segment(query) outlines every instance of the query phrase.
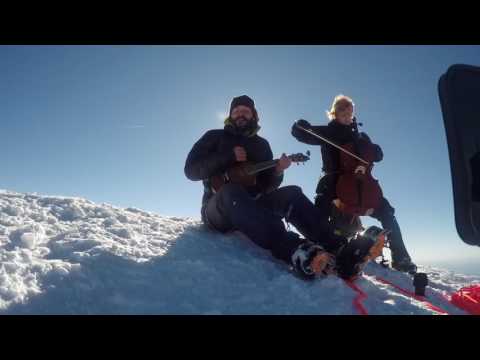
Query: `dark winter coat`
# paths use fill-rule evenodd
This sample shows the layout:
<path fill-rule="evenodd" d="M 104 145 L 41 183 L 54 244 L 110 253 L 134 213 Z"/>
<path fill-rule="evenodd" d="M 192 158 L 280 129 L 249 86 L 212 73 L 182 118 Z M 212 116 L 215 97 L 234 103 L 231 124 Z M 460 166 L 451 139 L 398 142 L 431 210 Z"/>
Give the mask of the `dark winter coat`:
<path fill-rule="evenodd" d="M 184 170 L 186 177 L 193 181 L 203 181 L 204 187 L 204 193 L 202 201 L 202 211 L 208 201 L 213 194 L 211 188 L 209 179 L 213 176 L 222 174 L 236 162 L 235 155 L 233 148 L 237 146 L 243 146 L 247 154 L 247 161 L 256 163 L 273 159 L 273 154 L 268 141 L 256 134 L 251 136 L 247 136 L 237 133 L 234 127 L 230 125 L 226 125 L 224 129 L 209 130 L 196 142 L 187 157 Z M 247 191 L 254 197 L 262 193 L 266 193 L 279 187 L 283 179 L 283 174 L 279 175 L 275 174 L 275 167 L 260 173 L 257 177 L 256 185 L 248 188 Z"/>
<path fill-rule="evenodd" d="M 352 142 L 357 146 L 360 151 L 362 146 L 372 142 L 366 133 L 359 133 L 354 129 L 354 125 L 343 125 L 335 121 L 330 121 L 328 125 L 320 126 L 313 126 L 304 120 L 300 120 L 299 125 L 325 138 L 340 146 Z M 338 175 L 340 163 L 340 150 L 310 134 L 300 129 L 294 123 L 291 133 L 298 141 L 312 145 L 320 145 L 323 165 L 322 169 L 326 175 L 333 175 L 334 179 Z M 383 152 L 379 145 L 374 144 L 376 153 L 375 162 L 380 162 L 383 158 Z M 337 181 L 329 181 L 332 186 Z M 319 188 L 318 185 L 317 194 Z"/>

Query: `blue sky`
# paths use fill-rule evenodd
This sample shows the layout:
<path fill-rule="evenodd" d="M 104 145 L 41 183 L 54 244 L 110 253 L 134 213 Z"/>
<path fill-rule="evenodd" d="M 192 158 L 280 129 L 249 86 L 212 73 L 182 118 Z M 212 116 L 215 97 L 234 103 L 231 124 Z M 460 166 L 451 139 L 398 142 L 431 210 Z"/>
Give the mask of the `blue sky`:
<path fill-rule="evenodd" d="M 166 215 L 198 217 L 203 185 L 186 180 L 183 171 L 185 158 L 193 143 L 208 129 L 221 127 L 232 97 L 246 93 L 256 101 L 262 127 L 260 134 L 269 140 L 274 154 L 312 151 L 312 160 L 304 166 L 294 166 L 286 172 L 284 184 L 298 184 L 311 199 L 321 168 L 320 149 L 299 143 L 290 134 L 290 128 L 295 119 L 304 118 L 315 124 L 326 124 L 325 113 L 335 95 L 341 93 L 351 96 L 356 104 L 357 117 L 373 140 L 382 146 L 385 156 L 384 161 L 376 165 L 373 172 L 394 207 L 407 245 L 414 259 L 425 261 L 480 258 L 480 249 L 464 245 L 455 231 L 448 151 L 437 91 L 437 81 L 450 65 L 456 63 L 480 65 L 480 47 L 476 46 L 20 46 L 0 46 L 0 140 L 3 148 L 0 188 L 22 192 L 82 197 L 119 206 L 133 206 Z M 364 224 L 376 224 L 374 220 L 364 219 Z"/>

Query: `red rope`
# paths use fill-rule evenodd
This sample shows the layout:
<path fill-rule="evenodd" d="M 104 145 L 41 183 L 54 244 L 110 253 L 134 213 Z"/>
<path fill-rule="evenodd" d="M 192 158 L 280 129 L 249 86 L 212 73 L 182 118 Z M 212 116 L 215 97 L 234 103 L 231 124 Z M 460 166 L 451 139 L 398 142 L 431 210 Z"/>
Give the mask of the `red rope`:
<path fill-rule="evenodd" d="M 354 306 L 361 315 L 369 315 L 368 312 L 364 306 L 363 307 L 362 301 L 368 297 L 367 294 L 362 291 L 353 281 L 349 281 L 345 280 L 345 283 L 357 293 L 357 296 L 354 298 L 353 303 Z"/>
<path fill-rule="evenodd" d="M 383 278 L 376 276 L 375 278 L 379 281 L 385 284 L 389 285 L 393 287 L 405 295 L 412 297 L 417 300 L 424 303 L 429 309 L 441 314 L 448 315 L 448 312 L 430 303 L 424 296 L 416 295 L 415 293 L 402 288 Z M 350 288 L 354 290 L 357 294 L 353 301 L 353 305 L 360 315 L 369 315 L 368 312 L 362 303 L 368 296 L 368 295 L 360 289 L 353 281 L 349 281 L 345 280 L 345 282 Z"/>
<path fill-rule="evenodd" d="M 389 285 L 393 287 L 402 293 L 415 299 L 421 302 L 425 303 L 428 308 L 438 313 L 447 315 L 450 314 L 446 311 L 432 304 L 428 301 L 426 299 L 424 296 L 417 295 L 413 292 L 409 291 L 398 286 L 385 279 L 378 276 L 374 277 L 379 281 L 385 284 Z"/>

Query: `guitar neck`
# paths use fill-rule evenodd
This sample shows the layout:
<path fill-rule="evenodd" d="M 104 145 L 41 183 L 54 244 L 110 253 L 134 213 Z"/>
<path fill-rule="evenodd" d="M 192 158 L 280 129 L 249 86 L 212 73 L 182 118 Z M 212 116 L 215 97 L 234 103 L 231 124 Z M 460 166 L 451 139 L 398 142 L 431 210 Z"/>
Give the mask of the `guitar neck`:
<path fill-rule="evenodd" d="M 250 164 L 243 170 L 245 171 L 247 175 L 253 175 L 257 174 L 262 171 L 270 169 L 273 167 L 277 166 L 278 162 L 281 159 L 275 159 L 271 160 L 263 161 L 262 162 L 255 164 Z M 287 157 L 294 162 L 298 163 L 303 162 L 309 160 L 310 153 L 308 153 L 308 157 L 302 154 L 296 154 L 288 155 Z"/>
<path fill-rule="evenodd" d="M 273 159 L 275 160 L 271 160 L 262 162 L 249 166 L 247 172 L 249 175 L 253 175 L 276 166 L 278 159 Z"/>
<path fill-rule="evenodd" d="M 276 166 L 278 162 L 279 159 L 275 159 L 267 161 L 266 161 L 255 164 L 248 167 L 247 172 L 249 175 L 253 175 Z M 294 160 L 291 158 L 295 155 L 288 155 L 287 157 L 292 160 Z"/>

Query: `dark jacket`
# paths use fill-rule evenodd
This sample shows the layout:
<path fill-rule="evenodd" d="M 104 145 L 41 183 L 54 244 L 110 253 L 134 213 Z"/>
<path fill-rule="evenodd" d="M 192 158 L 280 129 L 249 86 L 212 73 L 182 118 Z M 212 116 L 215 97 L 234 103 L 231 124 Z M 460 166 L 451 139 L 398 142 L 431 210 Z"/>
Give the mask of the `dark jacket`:
<path fill-rule="evenodd" d="M 316 194 L 322 194 L 327 204 L 336 197 L 335 187 L 340 173 L 340 150 L 310 134 L 300 129 L 294 124 L 292 127 L 292 135 L 301 142 L 313 145 L 320 145 L 323 165 L 322 169 L 325 174 L 319 181 L 316 188 Z M 308 129 L 340 146 L 352 142 L 361 153 L 362 146 L 372 143 L 367 134 L 356 131 L 353 124 L 348 126 L 340 124 L 336 121 L 330 121 L 328 125 L 322 126 L 313 126 L 304 120 L 300 120 L 300 125 L 304 128 Z M 374 143 L 376 155 L 375 153 L 374 163 L 383 160 L 383 153 L 380 147 Z"/>
<path fill-rule="evenodd" d="M 186 177 L 193 181 L 197 181 L 202 180 L 204 185 L 204 194 L 202 200 L 202 214 L 205 205 L 213 194 L 209 180 L 212 176 L 222 174 L 231 166 L 235 164 L 235 155 L 233 149 L 236 146 L 241 146 L 245 148 L 247 155 L 247 161 L 256 163 L 273 159 L 273 155 L 268 141 L 258 135 L 246 136 L 240 134 L 236 132 L 234 127 L 227 125 L 224 129 L 210 130 L 205 133 L 194 145 L 187 157 L 184 170 Z M 268 192 L 278 188 L 283 179 L 283 175 L 275 175 L 275 167 L 257 174 L 257 182 L 255 186 L 247 188 L 247 191 L 254 197 L 260 194 Z"/>
<path fill-rule="evenodd" d="M 361 153 L 361 147 L 367 144 L 371 144 L 371 141 L 367 134 L 363 133 L 357 133 L 354 128 L 353 124 L 348 126 L 340 124 L 336 121 L 330 121 L 328 125 L 324 126 L 313 126 L 305 121 L 302 126 L 327 139 L 340 146 L 352 142 L 358 147 Z M 292 127 L 292 134 L 298 141 L 312 145 L 320 145 L 323 164 L 322 169 L 326 174 L 339 172 L 340 150 L 334 147 L 320 139 L 300 129 L 294 124 Z M 375 147 L 376 154 L 374 162 L 380 162 L 383 158 L 383 153 L 379 145 L 373 144 Z"/>

